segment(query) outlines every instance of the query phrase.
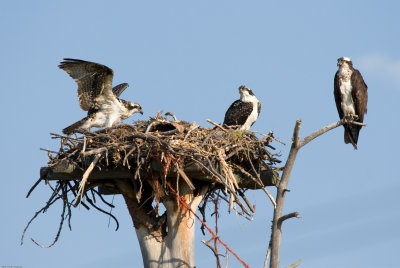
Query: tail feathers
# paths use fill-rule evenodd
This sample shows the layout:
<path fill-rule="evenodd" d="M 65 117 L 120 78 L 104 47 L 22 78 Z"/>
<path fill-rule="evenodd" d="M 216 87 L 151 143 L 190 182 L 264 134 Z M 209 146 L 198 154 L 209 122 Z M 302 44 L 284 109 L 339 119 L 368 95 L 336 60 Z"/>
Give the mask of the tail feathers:
<path fill-rule="evenodd" d="M 344 139 L 344 141 L 346 144 L 351 143 L 356 150 L 358 149 L 357 145 L 360 128 L 356 126 L 345 126 Z"/>
<path fill-rule="evenodd" d="M 62 132 L 67 135 L 73 134 L 75 132 L 81 128 L 86 122 L 86 121 L 90 118 L 86 117 L 82 119 L 63 129 Z"/>

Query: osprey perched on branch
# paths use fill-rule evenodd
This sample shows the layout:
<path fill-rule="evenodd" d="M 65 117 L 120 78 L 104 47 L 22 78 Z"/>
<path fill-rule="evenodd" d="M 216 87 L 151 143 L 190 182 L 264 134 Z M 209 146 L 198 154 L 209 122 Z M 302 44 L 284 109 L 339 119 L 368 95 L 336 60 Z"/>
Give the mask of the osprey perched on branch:
<path fill-rule="evenodd" d="M 349 58 L 341 57 L 336 61 L 339 68 L 335 75 L 334 82 L 334 92 L 335 100 L 340 119 L 345 118 L 358 122 L 363 123 L 364 119 L 364 114 L 367 113 L 367 104 L 368 98 L 367 87 L 360 72 L 356 69 L 353 68 L 352 62 Z M 361 125 L 348 124 L 344 124 L 345 131 L 344 132 L 344 141 L 346 144 L 351 143 L 357 150 L 357 145 L 359 133 L 362 127 Z"/>
<path fill-rule="evenodd" d="M 226 112 L 224 120 L 223 125 L 228 126 L 238 126 L 238 130 L 249 130 L 250 128 L 258 118 L 261 108 L 261 104 L 250 89 L 243 85 L 239 87 L 240 99 L 233 102 Z"/>
<path fill-rule="evenodd" d="M 127 83 L 120 84 L 112 88 L 113 73 L 112 69 L 100 64 L 76 59 L 65 58 L 63 62 L 60 63 L 59 68 L 67 72 L 78 84 L 78 97 L 81 107 L 84 111 L 88 111 L 88 115 L 79 121 L 63 129 L 63 133 L 70 134 L 78 130 L 89 130 L 93 127 L 110 127 L 115 125 L 137 112 L 143 114 L 140 104 L 119 99 L 119 95 L 128 87 Z"/>

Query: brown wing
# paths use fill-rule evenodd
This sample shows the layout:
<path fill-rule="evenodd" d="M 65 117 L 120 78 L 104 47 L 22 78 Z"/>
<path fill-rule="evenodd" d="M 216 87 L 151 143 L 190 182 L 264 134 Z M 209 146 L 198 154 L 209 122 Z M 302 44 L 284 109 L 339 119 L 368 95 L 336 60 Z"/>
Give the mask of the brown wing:
<path fill-rule="evenodd" d="M 115 97 L 112 91 L 113 70 L 106 66 L 96 63 L 75 59 L 65 58 L 63 62 L 60 63 L 59 68 L 67 72 L 78 84 L 78 96 L 81 108 L 86 111 L 97 108 L 101 105 L 99 102 L 103 101 L 103 98 L 98 98 L 100 95 L 106 98 L 115 98 Z"/>
<path fill-rule="evenodd" d="M 355 107 L 355 111 L 358 116 L 359 117 L 357 121 L 362 122 L 363 122 L 364 118 L 364 114 L 367 113 L 367 103 L 368 99 L 367 86 L 365 83 L 361 74 L 357 69 L 354 69 L 354 70 L 351 77 L 352 91 L 352 96 Z"/>
<path fill-rule="evenodd" d="M 342 100 L 341 98 L 340 85 L 340 81 L 338 73 L 338 71 L 337 71 L 334 78 L 334 93 L 335 101 L 337 109 L 340 119 L 342 119 L 344 115 L 341 105 Z"/>
<path fill-rule="evenodd" d="M 243 102 L 239 100 L 236 100 L 228 109 L 225 115 L 223 125 L 231 126 L 236 125 L 243 125 L 246 121 L 248 117 L 251 113 L 253 104 L 249 102 Z"/>

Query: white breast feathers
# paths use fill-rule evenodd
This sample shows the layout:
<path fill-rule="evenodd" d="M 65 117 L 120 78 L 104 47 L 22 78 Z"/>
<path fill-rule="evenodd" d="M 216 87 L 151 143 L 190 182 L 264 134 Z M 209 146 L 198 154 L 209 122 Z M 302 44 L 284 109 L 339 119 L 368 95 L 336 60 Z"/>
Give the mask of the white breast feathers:
<path fill-rule="evenodd" d="M 341 98 L 341 105 L 343 112 L 345 116 L 350 115 L 355 115 L 355 110 L 354 103 L 352 97 L 352 88 L 351 79 L 352 71 L 345 62 L 342 67 L 339 71 L 340 86 Z"/>

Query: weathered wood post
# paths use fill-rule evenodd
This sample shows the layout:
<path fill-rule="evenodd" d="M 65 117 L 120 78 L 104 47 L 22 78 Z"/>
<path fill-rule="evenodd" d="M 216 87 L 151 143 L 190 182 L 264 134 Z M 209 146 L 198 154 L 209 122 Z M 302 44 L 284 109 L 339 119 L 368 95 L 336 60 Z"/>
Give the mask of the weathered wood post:
<path fill-rule="evenodd" d="M 145 268 L 161 267 L 165 268 L 184 267 L 195 267 L 194 256 L 195 222 L 195 218 L 192 212 L 196 212 L 199 205 L 202 200 L 207 189 L 207 186 L 203 186 L 198 195 L 194 196 L 193 191 L 185 183 L 181 183 L 180 188 L 181 199 L 186 201 L 191 211 L 181 207 L 175 200 L 167 200 L 163 201 L 166 211 L 165 217 L 159 219 L 159 222 L 152 221 L 143 215 L 138 215 L 138 204 L 132 191 L 129 190 L 129 184 L 125 181 L 120 180 L 117 184 L 123 195 L 128 207 L 135 229 L 142 253 L 143 263 Z"/>

